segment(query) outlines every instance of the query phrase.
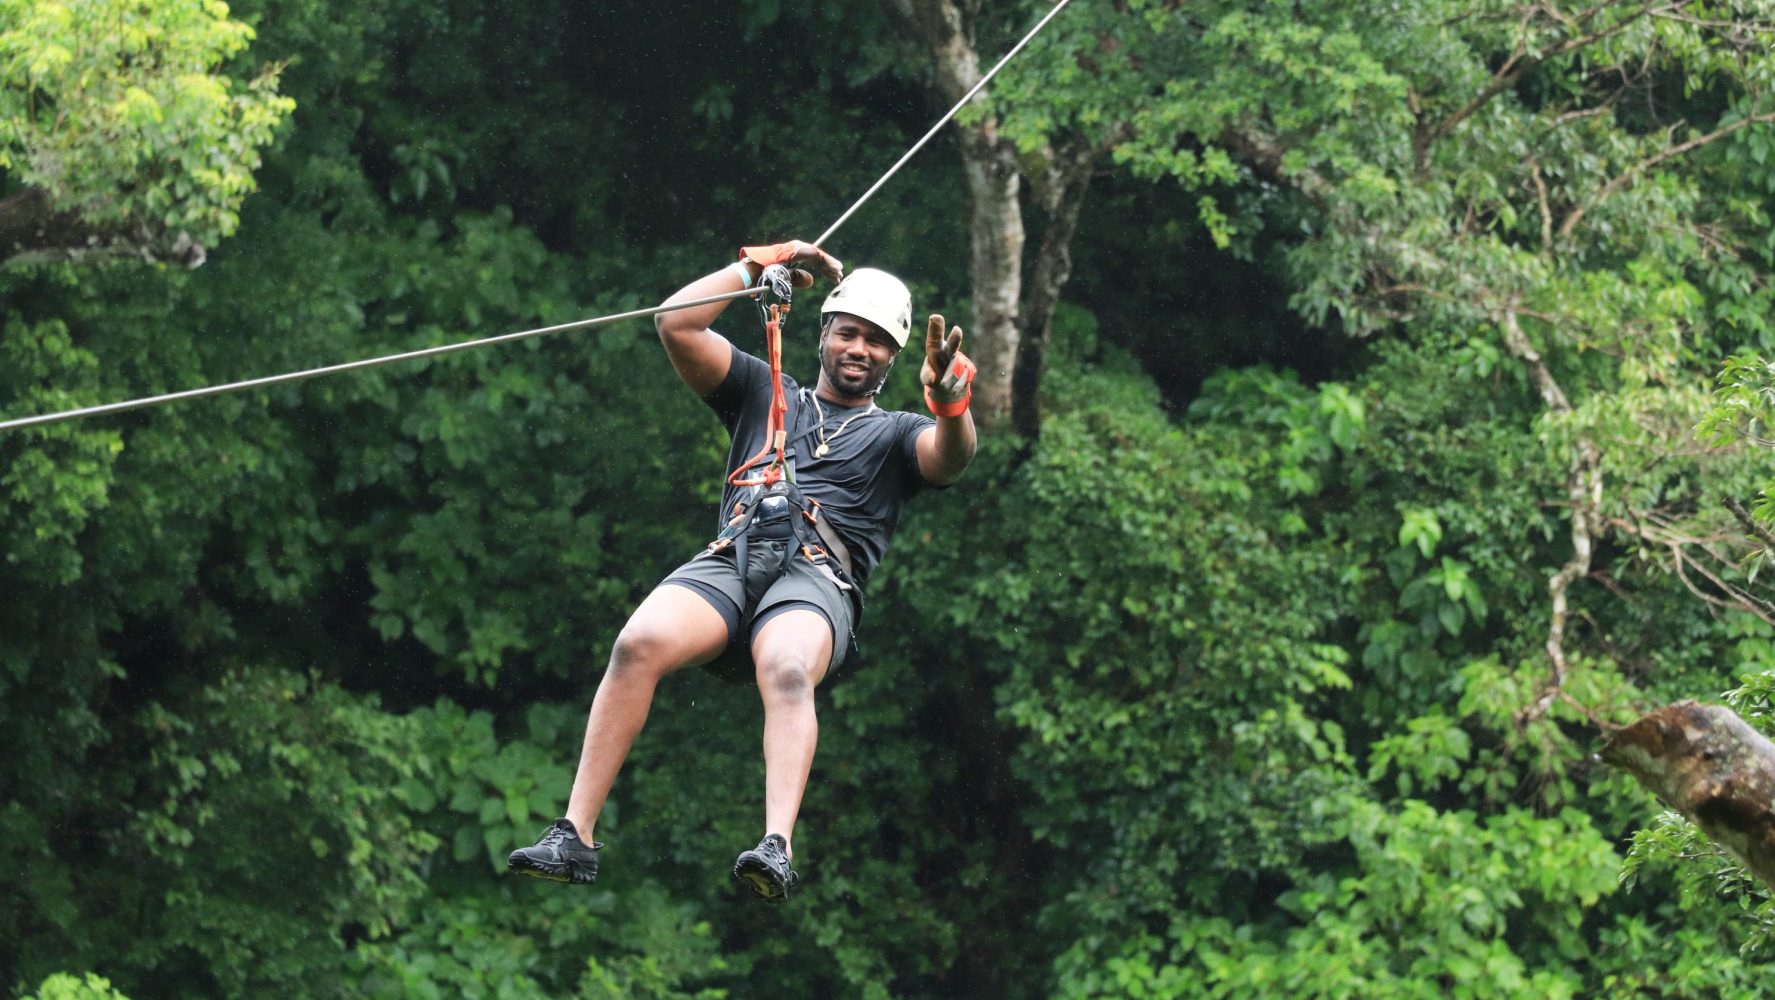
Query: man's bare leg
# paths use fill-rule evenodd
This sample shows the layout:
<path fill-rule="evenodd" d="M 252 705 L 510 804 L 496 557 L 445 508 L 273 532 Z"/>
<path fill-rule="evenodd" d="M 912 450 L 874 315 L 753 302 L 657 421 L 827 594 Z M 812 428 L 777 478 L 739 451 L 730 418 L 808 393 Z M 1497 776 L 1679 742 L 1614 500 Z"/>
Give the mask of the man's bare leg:
<path fill-rule="evenodd" d="M 763 747 L 766 771 L 765 790 L 765 834 L 778 833 L 790 842 L 817 745 L 818 729 L 813 692 L 826 674 L 834 651 L 831 628 L 824 617 L 813 610 L 795 609 L 770 619 L 755 637 L 752 648 L 765 716 Z"/>
<path fill-rule="evenodd" d="M 646 721 L 657 682 L 679 668 L 708 662 L 721 652 L 728 640 L 727 626 L 721 615 L 700 594 L 679 585 L 663 585 L 651 593 L 631 616 L 614 645 L 609 665 L 594 698 L 566 815 L 586 843 L 593 842 L 593 828 L 625 758 Z"/>

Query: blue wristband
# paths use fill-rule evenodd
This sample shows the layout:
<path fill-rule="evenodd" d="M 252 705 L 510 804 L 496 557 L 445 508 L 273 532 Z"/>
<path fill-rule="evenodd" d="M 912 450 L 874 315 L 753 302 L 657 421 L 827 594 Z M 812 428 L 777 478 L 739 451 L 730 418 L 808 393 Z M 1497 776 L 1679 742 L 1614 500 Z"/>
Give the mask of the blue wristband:
<path fill-rule="evenodd" d="M 737 271 L 742 279 L 743 286 L 749 288 L 755 282 L 745 261 L 737 261 L 730 265 L 728 269 Z"/>

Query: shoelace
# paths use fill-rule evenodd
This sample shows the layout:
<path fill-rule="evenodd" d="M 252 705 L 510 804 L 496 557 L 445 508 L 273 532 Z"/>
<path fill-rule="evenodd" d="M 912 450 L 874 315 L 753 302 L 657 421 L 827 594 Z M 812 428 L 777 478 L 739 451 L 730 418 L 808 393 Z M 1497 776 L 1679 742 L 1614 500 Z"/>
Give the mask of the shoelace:
<path fill-rule="evenodd" d="M 773 868 L 780 867 L 786 870 L 790 867 L 790 860 L 784 850 L 778 846 L 777 840 L 767 839 L 758 846 L 757 851 L 770 863 Z"/>
<path fill-rule="evenodd" d="M 544 833 L 538 845 L 558 848 L 563 845 L 568 835 L 566 831 L 558 826 L 551 825 Z"/>

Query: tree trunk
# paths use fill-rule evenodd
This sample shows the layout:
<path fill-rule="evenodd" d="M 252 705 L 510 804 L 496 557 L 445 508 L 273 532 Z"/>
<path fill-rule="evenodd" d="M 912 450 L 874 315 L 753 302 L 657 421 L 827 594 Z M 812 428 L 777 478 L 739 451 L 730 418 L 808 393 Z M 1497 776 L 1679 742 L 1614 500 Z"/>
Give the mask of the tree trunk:
<path fill-rule="evenodd" d="M 1035 186 L 1046 219 L 1022 310 L 1026 330 L 1018 349 L 1012 378 L 1010 408 L 1013 430 L 1028 439 L 1039 437 L 1041 422 L 1039 391 L 1052 329 L 1052 320 L 1061 289 L 1070 276 L 1072 267 L 1071 247 L 1099 148 L 1081 141 L 1059 155 L 1049 155 L 1047 175 Z"/>
<path fill-rule="evenodd" d="M 129 257 L 194 267 L 201 265 L 206 257 L 205 249 L 182 232 L 169 242 L 157 242 L 132 231 L 126 224 L 108 228 L 94 227 L 75 212 L 56 211 L 46 190 L 30 187 L 0 201 L 0 267 L 63 261 L 91 262 Z"/>
<path fill-rule="evenodd" d="M 1663 802 L 1696 824 L 1713 841 L 1726 849 L 1765 885 L 1775 890 L 1775 745 L 1727 708 L 1685 701 L 1655 710 L 1611 736 L 1601 756 L 1608 763 L 1628 771 Z"/>
<path fill-rule="evenodd" d="M 975 305 L 965 349 L 978 365 L 973 408 L 976 419 L 987 425 L 1009 414 L 1011 407 L 1011 381 L 1020 343 L 1018 304 L 1021 296 L 1021 265 L 1026 235 L 1019 203 L 1021 178 L 1014 145 L 1000 136 L 996 117 L 989 115 L 970 125 L 957 124 L 967 186 L 970 242 L 970 277 Z M 982 74 L 967 16 L 953 0 L 896 0 L 895 6 L 933 57 L 936 89 L 947 103 L 956 102 L 980 80 Z"/>
<path fill-rule="evenodd" d="M 971 252 L 970 275 L 974 306 L 968 352 L 978 365 L 973 407 L 976 419 L 990 426 L 1011 411 L 1011 383 L 1020 348 L 1019 305 L 1025 232 L 1018 200 L 1021 179 L 1013 155 L 993 139 L 965 136 L 962 143 L 968 184 Z"/>

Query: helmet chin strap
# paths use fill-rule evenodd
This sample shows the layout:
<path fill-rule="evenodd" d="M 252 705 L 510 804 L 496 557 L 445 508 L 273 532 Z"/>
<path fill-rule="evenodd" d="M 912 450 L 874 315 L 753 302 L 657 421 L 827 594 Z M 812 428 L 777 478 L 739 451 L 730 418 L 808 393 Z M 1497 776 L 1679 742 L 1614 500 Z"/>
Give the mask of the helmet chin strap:
<path fill-rule="evenodd" d="M 883 390 L 887 378 L 897 360 L 897 355 L 893 358 L 891 358 L 883 372 L 881 377 L 873 388 L 867 391 L 865 395 L 872 398 L 879 394 Z"/>

